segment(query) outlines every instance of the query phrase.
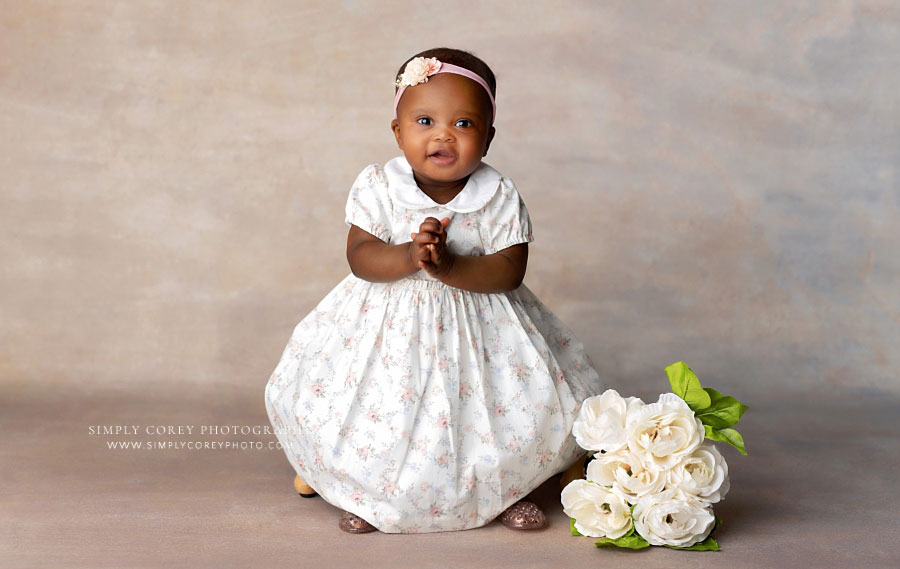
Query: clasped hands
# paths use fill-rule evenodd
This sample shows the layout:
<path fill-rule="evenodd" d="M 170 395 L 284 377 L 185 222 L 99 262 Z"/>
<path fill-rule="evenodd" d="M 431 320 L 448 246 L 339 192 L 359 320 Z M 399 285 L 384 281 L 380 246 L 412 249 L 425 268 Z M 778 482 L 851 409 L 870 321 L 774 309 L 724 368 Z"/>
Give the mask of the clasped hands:
<path fill-rule="evenodd" d="M 410 261 L 416 266 L 424 270 L 431 276 L 439 279 L 451 271 L 455 257 L 449 250 L 446 240 L 446 229 L 450 223 L 450 218 L 439 219 L 432 217 L 428 217 L 421 224 L 418 232 L 411 232 L 412 241 L 409 250 Z"/>

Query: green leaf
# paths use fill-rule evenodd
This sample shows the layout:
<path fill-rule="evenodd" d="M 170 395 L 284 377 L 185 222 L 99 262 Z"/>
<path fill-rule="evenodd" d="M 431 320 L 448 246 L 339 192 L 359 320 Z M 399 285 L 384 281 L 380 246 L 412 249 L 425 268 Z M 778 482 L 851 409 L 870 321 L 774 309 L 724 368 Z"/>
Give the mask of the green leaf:
<path fill-rule="evenodd" d="M 690 408 L 695 411 L 701 410 L 707 408 L 711 403 L 710 395 L 702 387 L 698 378 L 685 362 L 678 362 L 665 368 L 673 393 L 685 400 Z"/>
<path fill-rule="evenodd" d="M 711 404 L 713 404 L 720 399 L 724 398 L 725 396 L 716 390 L 712 388 L 703 388 L 705 392 L 709 395 L 711 400 Z"/>
<path fill-rule="evenodd" d="M 699 418 L 704 425 L 708 425 L 716 429 L 722 429 L 734 426 L 740 419 L 747 407 L 732 397 L 728 396 L 723 396 L 716 391 L 716 399 L 706 408 L 696 413 L 696 417 Z"/>
<path fill-rule="evenodd" d="M 735 447 L 743 455 L 747 455 L 743 439 L 739 432 L 731 428 L 715 429 L 709 425 L 704 425 L 706 438 L 711 440 L 725 442 Z"/>
<path fill-rule="evenodd" d="M 597 548 L 612 546 L 631 549 L 642 549 L 650 546 L 650 544 L 642 537 L 638 534 L 630 531 L 630 533 L 614 540 L 609 538 L 602 538 L 594 543 Z"/>
<path fill-rule="evenodd" d="M 705 539 L 706 540 L 689 547 L 679 547 L 666 545 L 666 547 L 677 550 L 694 551 L 720 551 L 717 541 L 710 536 Z"/>
<path fill-rule="evenodd" d="M 583 536 L 575 527 L 575 520 L 574 518 L 570 518 L 570 531 L 571 535 L 576 536 Z"/>

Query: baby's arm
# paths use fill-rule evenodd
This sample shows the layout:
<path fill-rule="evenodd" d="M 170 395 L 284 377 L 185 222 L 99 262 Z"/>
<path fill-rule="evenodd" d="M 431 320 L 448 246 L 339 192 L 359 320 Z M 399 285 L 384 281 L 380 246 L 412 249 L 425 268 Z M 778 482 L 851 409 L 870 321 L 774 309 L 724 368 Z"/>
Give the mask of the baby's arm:
<path fill-rule="evenodd" d="M 447 268 L 442 267 L 430 275 L 448 285 L 473 292 L 486 293 L 496 293 L 514 290 L 520 286 L 525 274 L 528 255 L 528 243 L 521 243 L 502 250 L 496 253 L 482 256 L 474 256 L 450 254 Z"/>
<path fill-rule="evenodd" d="M 441 221 L 429 216 L 420 227 L 420 232 L 413 234 L 414 242 L 427 235 L 425 242 L 430 254 L 428 258 L 419 262 L 419 266 L 425 270 L 433 277 L 448 285 L 473 292 L 486 293 L 496 293 L 517 289 L 522 282 L 526 269 L 528 253 L 527 243 L 517 244 L 492 254 L 481 256 L 460 255 L 451 253 L 446 245 L 446 227 L 449 223 L 449 219 Z"/>
<path fill-rule="evenodd" d="M 349 228 L 347 248 L 347 259 L 354 276 L 372 282 L 391 282 L 408 276 L 423 268 L 433 277 L 451 286 L 473 292 L 486 293 L 504 292 L 518 288 L 523 280 L 526 269 L 528 253 L 527 243 L 517 244 L 490 255 L 472 256 L 452 254 L 446 248 L 446 234 L 440 230 L 440 221 L 430 217 L 425 223 L 433 223 L 435 227 L 421 227 L 427 230 L 413 235 L 413 241 L 397 245 L 389 245 L 378 238 L 354 225 Z M 439 252 L 434 251 L 429 255 L 428 244 L 442 248 Z"/>
<path fill-rule="evenodd" d="M 347 259 L 353 274 L 359 278 L 371 282 L 390 282 L 403 278 L 420 270 L 418 263 L 420 259 L 416 257 L 416 251 L 423 251 L 419 256 L 423 255 L 425 251 L 422 247 L 414 248 L 414 243 L 409 242 L 397 245 L 389 245 L 377 237 L 352 224 L 348 233 L 347 252 Z M 426 239 L 426 235 L 421 235 L 420 240 Z"/>

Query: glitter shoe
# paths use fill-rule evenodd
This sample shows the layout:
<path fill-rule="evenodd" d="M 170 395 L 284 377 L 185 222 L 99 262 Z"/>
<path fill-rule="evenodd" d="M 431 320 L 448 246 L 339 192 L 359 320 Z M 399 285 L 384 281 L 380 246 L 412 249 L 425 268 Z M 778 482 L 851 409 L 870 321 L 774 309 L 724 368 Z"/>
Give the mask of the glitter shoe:
<path fill-rule="evenodd" d="M 339 528 L 346 532 L 356 534 L 368 533 L 377 531 L 377 528 L 376 528 L 360 517 L 345 510 L 339 521 Z"/>
<path fill-rule="evenodd" d="M 546 517 L 540 508 L 535 503 L 524 501 L 520 501 L 507 509 L 502 513 L 498 517 L 502 524 L 511 529 L 523 530 L 538 529 L 543 528 L 546 524 Z"/>

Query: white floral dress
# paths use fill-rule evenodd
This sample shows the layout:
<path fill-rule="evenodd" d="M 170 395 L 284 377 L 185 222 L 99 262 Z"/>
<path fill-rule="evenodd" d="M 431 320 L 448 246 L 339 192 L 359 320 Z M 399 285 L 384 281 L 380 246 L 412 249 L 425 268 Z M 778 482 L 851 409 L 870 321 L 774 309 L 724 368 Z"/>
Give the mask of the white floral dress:
<path fill-rule="evenodd" d="M 265 405 L 279 441 L 296 472 L 330 504 L 357 514 L 385 533 L 407 533 L 461 530 L 483 526 L 569 464 L 580 453 L 570 432 L 581 401 L 602 391 L 599 378 L 580 341 L 523 285 L 511 292 L 496 294 L 473 293 L 445 285 L 423 271 L 390 283 L 370 283 L 349 274 L 296 327 L 265 389 Z M 402 157 L 364 169 L 351 188 L 345 220 L 390 244 L 405 243 L 426 217 L 451 218 L 446 240 L 452 253 L 484 256 L 533 239 L 528 211 L 512 182 L 484 163 L 473 173 L 464 189 L 449 204 L 436 204 L 416 186 L 409 163 Z"/>

